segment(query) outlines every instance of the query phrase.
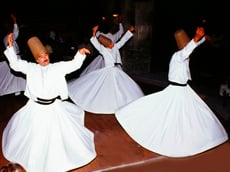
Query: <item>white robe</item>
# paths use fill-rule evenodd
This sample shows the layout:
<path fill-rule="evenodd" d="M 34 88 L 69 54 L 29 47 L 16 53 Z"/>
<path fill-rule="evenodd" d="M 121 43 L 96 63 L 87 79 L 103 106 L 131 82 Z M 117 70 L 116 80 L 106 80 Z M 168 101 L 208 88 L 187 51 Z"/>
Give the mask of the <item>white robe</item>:
<path fill-rule="evenodd" d="M 104 60 L 104 58 L 99 54 L 85 69 L 81 72 L 80 77 L 91 72 L 95 70 L 101 69 L 101 68 L 105 67 Z M 119 30 L 115 33 L 113 34 L 109 32 L 108 33 L 104 33 L 99 31 L 97 31 L 96 36 L 98 37 L 99 35 L 103 35 L 107 37 L 113 41 L 113 42 L 117 42 L 121 37 L 123 35 L 124 31 L 123 25 L 120 22 L 119 24 Z"/>
<path fill-rule="evenodd" d="M 61 99 L 68 99 L 67 84 L 65 79 L 65 75 L 77 69 L 82 65 L 85 55 L 81 55 L 77 53 L 72 61 L 60 62 L 48 65 L 43 67 L 38 64 L 28 62 L 23 60 L 17 59 L 15 54 L 12 48 L 7 48 L 5 53 L 10 63 L 10 65 L 14 70 L 23 72 L 27 77 L 27 83 L 25 93 L 29 100 L 26 104 L 13 115 L 3 132 L 2 143 L 2 151 L 5 158 L 10 161 L 19 163 L 29 172 L 49 172 L 53 171 L 58 172 L 63 172 L 86 165 L 94 159 L 96 155 L 94 144 L 94 134 L 84 126 L 84 118 L 85 114 L 83 109 L 67 101 L 56 99 L 55 102 L 49 105 L 43 105 L 35 102 L 37 98 L 50 99 L 60 95 Z"/>
<path fill-rule="evenodd" d="M 220 122 L 216 116 L 208 106 L 193 90 L 189 85 L 185 86 L 178 86 L 170 84 L 163 90 L 140 98 L 115 112 L 115 116 L 116 118 L 127 133 L 138 143 L 145 148 L 153 152 L 170 157 L 182 157 L 191 156 L 203 152 L 221 144 L 228 140 L 228 135 Z M 187 83 L 187 80 L 191 78 L 188 62 L 189 56 L 196 47 L 204 41 L 203 39 L 196 43 L 192 40 L 187 44 L 185 48 L 175 53 L 172 57 L 169 67 L 169 73 L 168 77 L 170 81 L 176 82 L 182 84 Z"/>
<path fill-rule="evenodd" d="M 12 37 L 13 39 L 13 47 L 16 54 L 18 55 L 20 54 L 20 50 L 19 45 L 18 45 L 16 40 L 18 39 L 20 31 L 19 32 L 19 27 L 17 23 L 14 23 L 13 26 L 13 33 L 12 31 L 13 35 Z M 8 45 L 8 33 L 3 39 L 3 42 L 6 49 Z"/>
<path fill-rule="evenodd" d="M 73 102 L 78 105 L 82 107 L 86 111 L 98 114 L 113 114 L 117 109 L 138 98 L 144 96 L 143 92 L 136 82 L 128 75 L 124 72 L 120 66 L 115 66 L 114 63 L 122 63 L 119 50 L 133 35 L 130 31 L 127 31 L 125 35 L 115 45 L 112 49 L 106 48 L 98 42 L 97 37 L 91 37 L 91 42 L 99 52 L 103 55 L 105 63 L 105 67 L 101 69 L 96 70 L 89 73 L 76 79 L 74 79 L 68 82 L 69 95 Z"/>
<path fill-rule="evenodd" d="M 26 84 L 26 81 L 24 77 L 20 75 L 18 75 L 11 70 L 7 62 L 6 61 L 2 61 L 1 63 L 0 61 L 0 96 L 16 93 L 20 92 L 24 92 Z"/>
<path fill-rule="evenodd" d="M 1 96 L 14 93 L 23 92 L 25 89 L 26 82 L 24 76 L 22 75 L 17 75 L 17 73 L 12 71 L 6 61 L 1 61 L 0 64 L 0 96 Z M 19 59 L 20 57 L 20 50 L 18 45 L 16 41 L 19 35 L 19 28 L 17 24 L 15 23 L 13 26 L 13 48 L 16 53 L 18 56 Z M 7 41 L 8 35 L 6 35 L 3 39 L 4 46 L 7 47 L 8 45 L 8 39 Z"/>

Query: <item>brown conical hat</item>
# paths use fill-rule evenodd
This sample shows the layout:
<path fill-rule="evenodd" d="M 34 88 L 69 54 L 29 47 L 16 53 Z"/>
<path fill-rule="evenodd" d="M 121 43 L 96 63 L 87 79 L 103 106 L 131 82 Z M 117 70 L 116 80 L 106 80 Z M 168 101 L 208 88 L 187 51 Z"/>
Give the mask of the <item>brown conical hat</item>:
<path fill-rule="evenodd" d="M 108 47 L 110 44 L 111 46 L 112 40 L 103 35 L 99 35 L 98 40 L 100 43 L 106 47 Z"/>
<path fill-rule="evenodd" d="M 180 49 L 184 48 L 187 43 L 191 40 L 187 34 L 183 29 L 178 29 L 180 30 L 177 30 L 174 34 L 175 39 L 178 47 L 178 49 Z"/>
<path fill-rule="evenodd" d="M 30 38 L 29 38 L 27 42 L 27 44 L 29 48 L 35 59 L 37 59 L 40 55 L 44 53 L 48 53 L 47 50 L 38 37 L 34 36 Z"/>

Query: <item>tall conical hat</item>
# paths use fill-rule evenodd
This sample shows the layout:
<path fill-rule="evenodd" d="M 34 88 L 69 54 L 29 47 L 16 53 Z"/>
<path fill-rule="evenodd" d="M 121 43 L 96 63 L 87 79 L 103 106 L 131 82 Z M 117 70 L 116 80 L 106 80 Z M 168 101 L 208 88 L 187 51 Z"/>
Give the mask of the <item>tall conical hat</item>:
<path fill-rule="evenodd" d="M 35 59 L 37 59 L 40 55 L 44 53 L 48 53 L 47 50 L 38 37 L 34 36 L 30 38 L 29 38 L 27 42 L 29 48 Z"/>
<path fill-rule="evenodd" d="M 111 46 L 112 40 L 103 35 L 99 35 L 98 40 L 100 43 L 106 47 L 108 47 L 110 44 Z"/>
<path fill-rule="evenodd" d="M 184 30 L 182 29 L 178 29 L 180 30 L 177 30 L 174 34 L 175 39 L 178 47 L 178 49 L 180 49 L 184 48 L 187 43 L 191 40 Z"/>

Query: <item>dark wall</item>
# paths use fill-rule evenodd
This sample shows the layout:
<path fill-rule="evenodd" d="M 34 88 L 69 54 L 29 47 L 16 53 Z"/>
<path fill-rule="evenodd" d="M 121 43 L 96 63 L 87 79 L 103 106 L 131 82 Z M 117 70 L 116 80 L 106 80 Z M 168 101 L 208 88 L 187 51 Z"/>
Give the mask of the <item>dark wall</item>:
<path fill-rule="evenodd" d="M 218 1 L 213 2 L 204 0 L 205 1 L 192 0 L 194 1 L 170 1 L 163 0 L 159 1 L 156 1 L 155 6 L 153 20 L 153 58 L 151 66 L 152 66 L 152 71 L 168 71 L 168 67 L 169 61 L 172 55 L 177 49 L 173 35 L 177 28 L 184 28 L 190 37 L 192 38 L 195 32 L 196 27 L 200 25 L 205 25 L 206 33 L 212 37 L 212 42 L 207 42 L 195 51 L 191 57 L 191 70 L 196 77 L 203 74 L 209 74 L 218 76 L 229 75 L 230 72 L 229 67 L 230 67 L 227 59 L 230 57 L 230 45 L 229 32 L 230 28 L 227 22 L 230 11 L 229 7 L 227 6 L 226 2 Z M 206 19 L 206 24 L 202 23 L 202 19 Z"/>
<path fill-rule="evenodd" d="M 168 64 L 173 52 L 177 49 L 173 35 L 173 34 L 177 28 L 183 27 L 192 38 L 196 27 L 204 18 L 207 20 L 207 24 L 206 28 L 208 33 L 214 37 L 213 41 L 201 50 L 197 50 L 191 62 L 192 64 L 192 69 L 196 69 L 197 73 L 207 72 L 214 73 L 228 73 L 227 68 L 229 64 L 226 59 L 230 58 L 229 51 L 230 44 L 229 37 L 229 20 L 228 18 L 230 10 L 227 2 L 221 0 L 217 1 L 203 0 L 204 1 L 196 0 L 176 0 L 172 1 L 164 0 L 155 0 L 154 3 L 151 22 L 153 30 L 152 37 L 152 59 L 151 68 L 152 72 L 157 71 L 168 71 Z M 62 31 L 74 34 L 73 39 L 86 34 L 90 34 L 92 26 L 97 23 L 101 16 L 106 15 L 122 10 L 123 0 L 99 0 L 95 1 L 87 0 L 81 1 L 67 0 L 63 1 L 45 0 L 38 1 L 12 0 L 2 0 L 0 3 L 0 14 L 1 23 L 3 23 L 5 16 L 11 12 L 16 13 L 19 23 L 24 23 L 29 27 L 24 30 L 25 32 L 45 31 L 51 28 L 56 27 Z M 1 39 L 5 32 L 2 27 L 0 30 Z M 134 0 L 130 3 L 143 2 L 142 0 Z M 147 2 L 150 0 L 145 0 L 143 1 Z"/>

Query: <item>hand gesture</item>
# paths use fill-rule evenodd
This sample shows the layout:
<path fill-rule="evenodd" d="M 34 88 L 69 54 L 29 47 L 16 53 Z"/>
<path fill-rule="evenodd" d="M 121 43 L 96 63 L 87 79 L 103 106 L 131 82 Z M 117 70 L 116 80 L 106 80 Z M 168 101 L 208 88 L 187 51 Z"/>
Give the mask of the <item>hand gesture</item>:
<path fill-rule="evenodd" d="M 134 26 L 130 26 L 129 30 L 130 32 L 134 32 L 135 31 L 135 27 Z"/>
<path fill-rule="evenodd" d="M 10 16 L 12 19 L 14 24 L 16 24 L 16 16 L 14 14 L 10 14 Z"/>
<path fill-rule="evenodd" d="M 87 54 L 85 53 L 90 54 L 90 50 L 86 48 L 82 48 L 80 49 L 79 50 L 80 54 L 84 55 Z"/>
<path fill-rule="evenodd" d="M 12 47 L 13 45 L 13 33 L 9 33 L 7 37 L 9 47 Z"/>
<path fill-rule="evenodd" d="M 97 25 L 92 28 L 92 32 L 93 36 L 96 36 L 96 33 L 99 27 L 99 25 Z"/>
<path fill-rule="evenodd" d="M 205 34 L 204 27 L 197 27 L 196 32 L 194 38 L 195 43 L 196 42 L 200 40 L 201 38 L 205 36 Z"/>

